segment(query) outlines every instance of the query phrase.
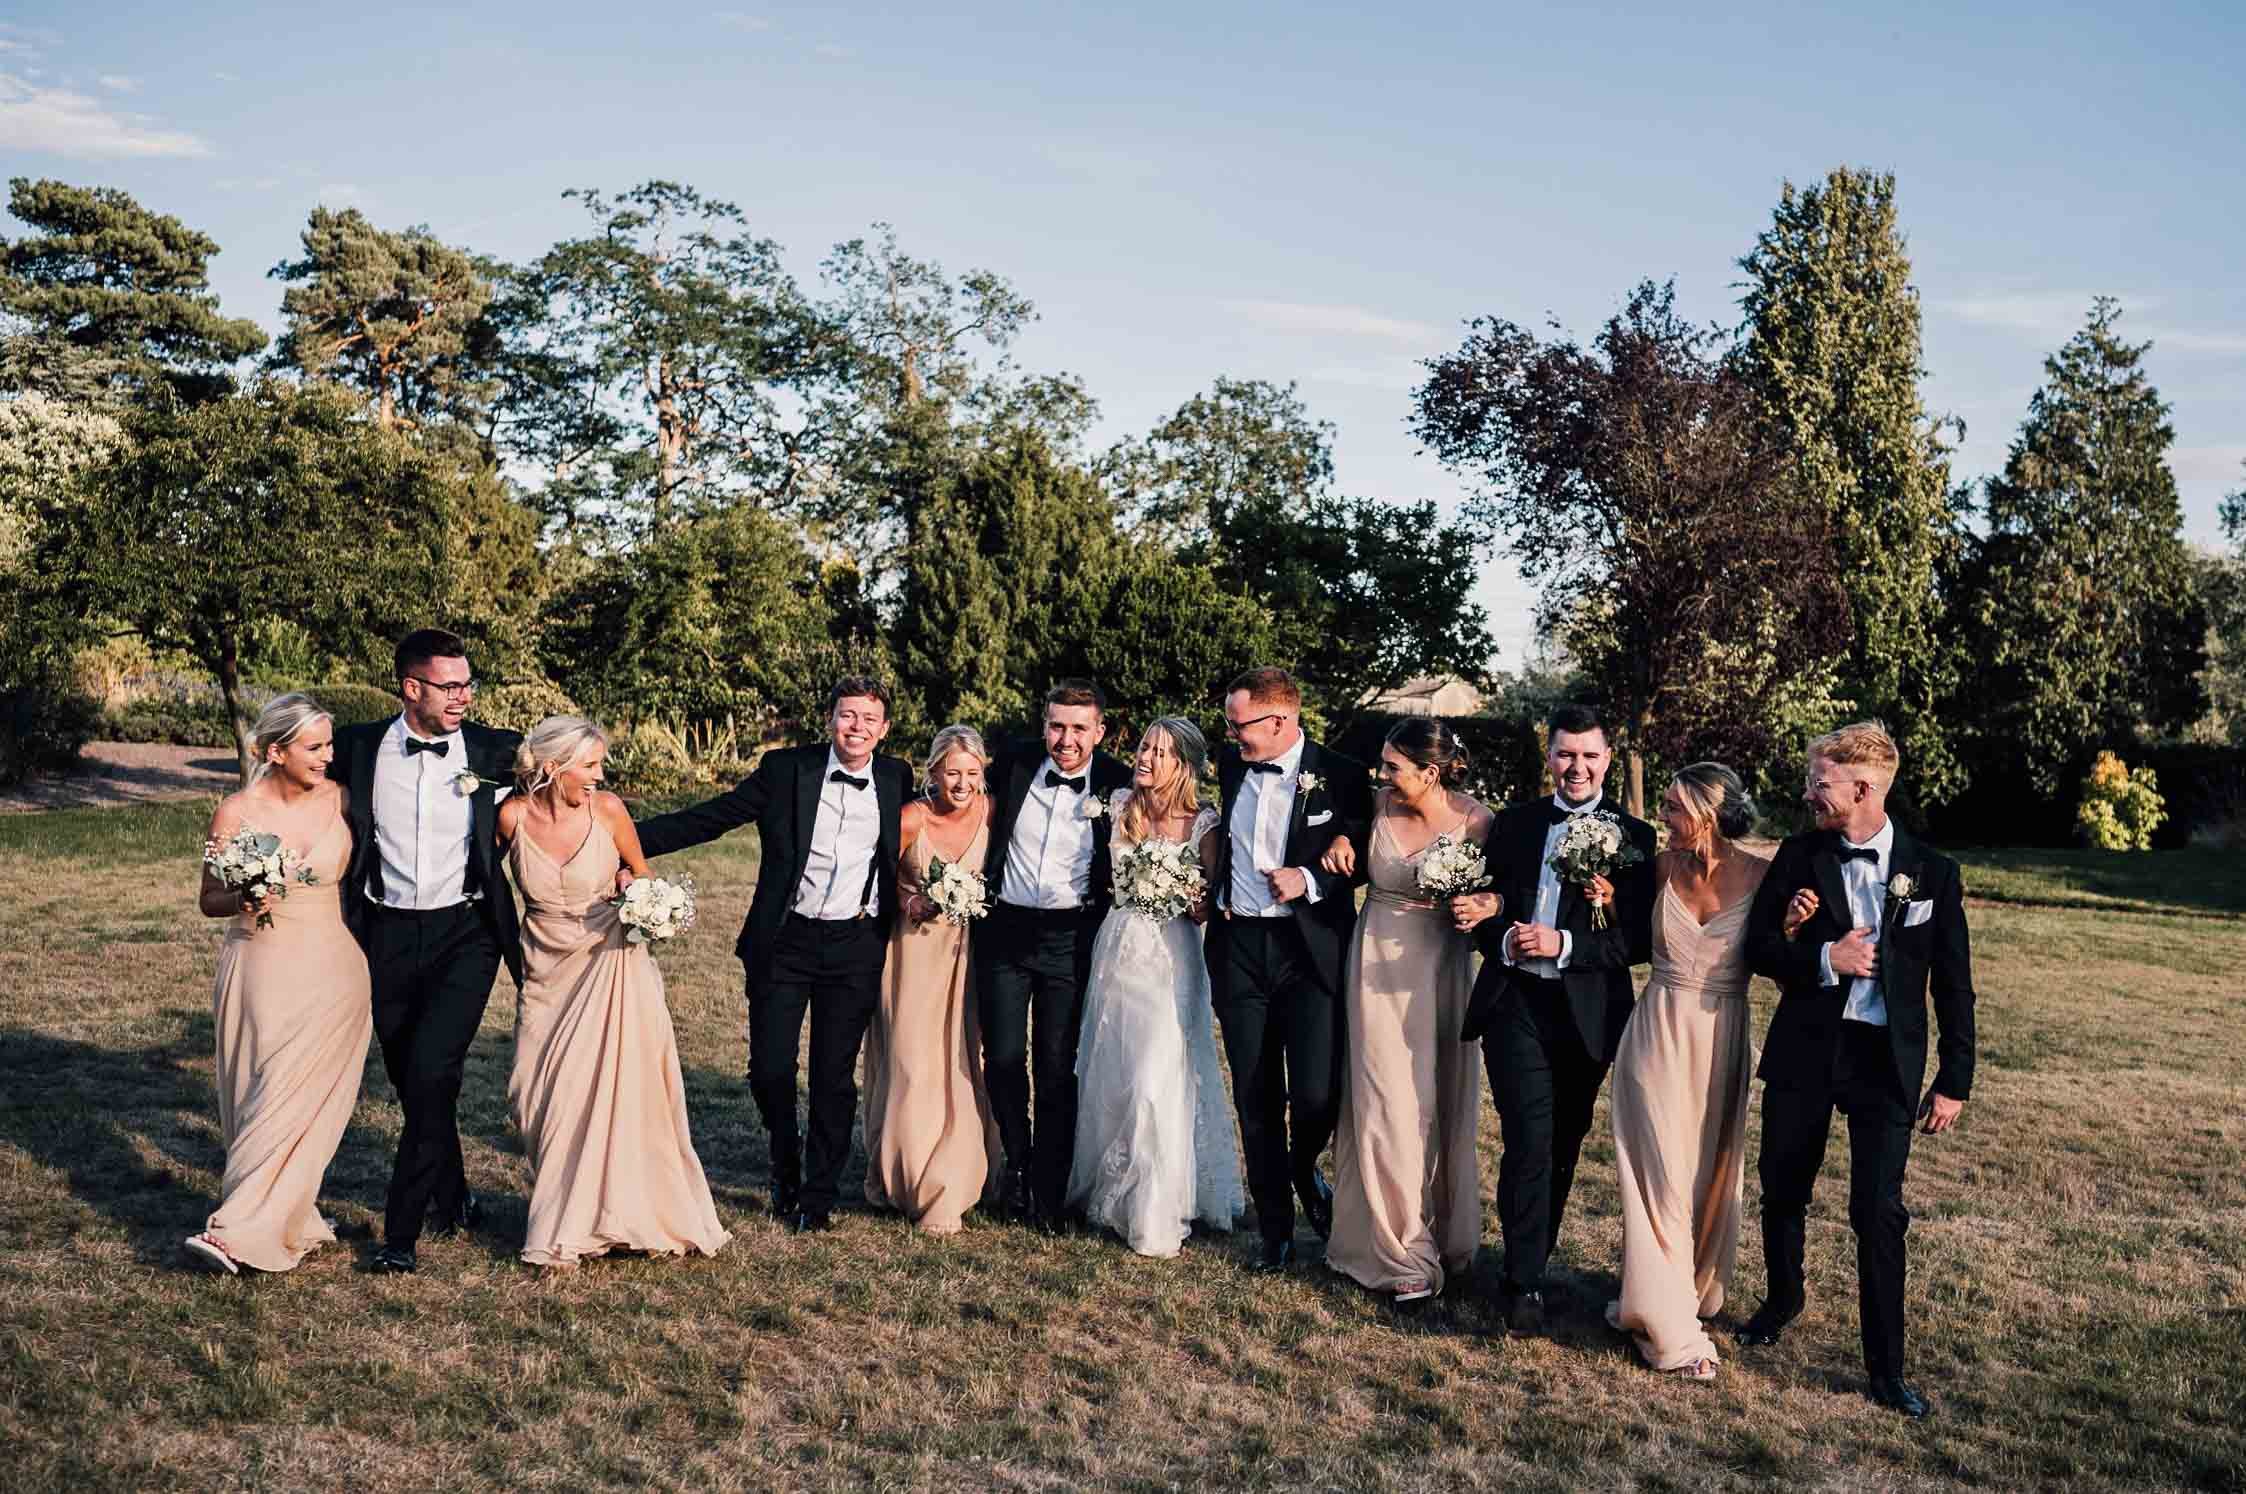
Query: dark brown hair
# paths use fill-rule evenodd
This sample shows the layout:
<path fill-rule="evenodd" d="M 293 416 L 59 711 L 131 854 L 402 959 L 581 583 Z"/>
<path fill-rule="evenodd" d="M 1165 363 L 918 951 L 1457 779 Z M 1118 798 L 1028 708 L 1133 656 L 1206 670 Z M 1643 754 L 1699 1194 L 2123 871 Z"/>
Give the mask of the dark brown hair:
<path fill-rule="evenodd" d="M 1086 678 L 1070 677 L 1056 681 L 1044 696 L 1044 706 L 1090 706 L 1104 718 L 1106 699 L 1104 693 L 1096 683 Z"/>
<path fill-rule="evenodd" d="M 1441 719 L 1413 717 L 1398 721 L 1387 734 L 1384 744 L 1419 766 L 1439 770 L 1441 784 L 1446 788 L 1457 788 L 1463 783 L 1472 758 L 1449 724 Z"/>
<path fill-rule="evenodd" d="M 465 658 L 467 653 L 465 642 L 453 632 L 436 628 L 422 628 L 411 632 L 397 643 L 394 653 L 394 674 L 401 683 L 435 658 Z"/>
<path fill-rule="evenodd" d="M 1548 741 L 1560 733 L 1581 734 L 1597 731 L 1611 743 L 1614 734 L 1609 729 L 1603 714 L 1596 705 L 1577 702 L 1558 705 L 1552 711 L 1547 722 Z"/>
<path fill-rule="evenodd" d="M 827 711 L 830 719 L 835 709 L 843 699 L 851 697 L 865 697 L 877 699 L 883 706 L 885 720 L 893 715 L 892 693 L 882 681 L 869 676 L 846 676 L 837 680 L 830 689 Z"/>
<path fill-rule="evenodd" d="M 1246 692 L 1251 703 L 1261 705 L 1280 705 L 1299 711 L 1302 697 L 1298 685 L 1286 670 L 1273 666 L 1260 666 L 1241 672 L 1228 687 L 1226 693 Z"/>

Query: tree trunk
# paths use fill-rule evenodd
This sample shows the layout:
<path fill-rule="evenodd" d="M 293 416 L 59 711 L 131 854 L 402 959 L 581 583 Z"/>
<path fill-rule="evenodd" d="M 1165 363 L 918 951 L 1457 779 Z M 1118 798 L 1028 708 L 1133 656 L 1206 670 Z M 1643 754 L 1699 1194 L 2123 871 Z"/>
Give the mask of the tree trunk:
<path fill-rule="evenodd" d="M 221 639 L 217 673 L 226 714 L 236 741 L 239 773 L 244 787 L 248 785 L 255 763 L 254 741 L 250 722 L 246 719 L 241 706 L 238 643 L 234 634 L 230 631 Z"/>
<path fill-rule="evenodd" d="M 1640 819 L 1646 818 L 1645 803 L 1644 762 L 1643 754 L 1638 744 L 1643 740 L 1647 723 L 1642 714 L 1633 722 L 1626 754 L 1626 783 L 1625 796 L 1627 813 Z"/>

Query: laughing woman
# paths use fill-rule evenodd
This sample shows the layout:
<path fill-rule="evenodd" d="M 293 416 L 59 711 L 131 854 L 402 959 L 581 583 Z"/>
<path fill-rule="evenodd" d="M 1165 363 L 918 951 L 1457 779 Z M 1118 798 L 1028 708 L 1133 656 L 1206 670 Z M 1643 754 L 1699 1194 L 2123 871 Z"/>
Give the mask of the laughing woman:
<path fill-rule="evenodd" d="M 185 1248 L 215 1270 L 285 1271 L 336 1235 L 317 1209 L 317 1193 L 354 1108 L 372 1030 L 368 963 L 342 919 L 338 888 L 351 850 L 343 789 L 326 776 L 333 753 L 333 722 L 306 694 L 294 693 L 273 700 L 254 725 L 257 764 L 248 787 L 222 801 L 210 826 L 213 843 L 223 844 L 245 828 L 276 835 L 311 879 L 289 886 L 284 896 L 262 898 L 228 889 L 206 866 L 199 901 L 205 915 L 233 919 L 220 952 L 213 997 L 218 1105 L 227 1154 L 220 1207 Z"/>

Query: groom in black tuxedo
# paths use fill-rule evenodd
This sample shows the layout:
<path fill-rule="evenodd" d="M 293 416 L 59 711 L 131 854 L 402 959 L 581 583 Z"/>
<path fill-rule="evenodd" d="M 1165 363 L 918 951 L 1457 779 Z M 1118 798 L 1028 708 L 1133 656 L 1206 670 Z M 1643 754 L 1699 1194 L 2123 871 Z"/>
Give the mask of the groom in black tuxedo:
<path fill-rule="evenodd" d="M 1804 798 L 1819 828 L 1782 843 L 1750 911 L 1745 945 L 1751 968 L 1781 986 L 1757 1074 L 1765 1082 L 1759 1171 L 1769 1296 L 1737 1336 L 1749 1346 L 1774 1344 L 1805 1305 L 1805 1217 L 1836 1109 L 1847 1118 L 1851 1153 L 1849 1219 L 1857 1241 L 1860 1329 L 1872 1400 L 1910 1417 L 1926 1416 L 1929 1406 L 1904 1377 L 1905 1208 L 1901 1189 L 1914 1123 L 1932 1136 L 1953 1126 L 1970 1091 L 1976 1059 L 1975 998 L 1959 866 L 1919 842 L 1887 816 L 1886 802 L 1900 754 L 1884 727 L 1868 722 L 1847 726 L 1811 744 Z M 1928 994 L 1940 1026 L 1934 1082 L 1920 1097 L 1928 1053 Z"/>
<path fill-rule="evenodd" d="M 1078 1102 L 1075 1063 L 1092 949 L 1112 896 L 1109 801 L 1132 780 L 1129 766 L 1098 748 L 1105 736 L 1104 695 L 1093 681 L 1066 678 L 1049 689 L 1043 705 L 1041 742 L 1003 749 L 987 770 L 993 796 L 984 875 L 991 894 L 990 913 L 972 940 L 986 1087 L 1006 1156 L 1000 1199 L 1011 1218 L 1057 1231 L 1066 1229 L 1065 1194 L 1073 1157 Z"/>
<path fill-rule="evenodd" d="M 845 677 L 830 690 L 827 743 L 767 751 L 750 777 L 720 797 L 640 824 L 641 849 L 649 858 L 699 844 L 746 824 L 758 827 L 761 853 L 757 885 L 736 949 L 745 971 L 751 1092 L 771 1141 L 774 1213 L 797 1233 L 827 1229 L 851 1143 L 859 1052 L 877 1004 L 897 892 L 901 808 L 912 791 L 912 771 L 903 761 L 875 754 L 890 725 L 891 694 L 873 678 Z M 796 1076 L 806 1010 L 811 1018 L 808 1145 L 798 1141 Z"/>
<path fill-rule="evenodd" d="M 1339 835 L 1363 845 L 1373 809 L 1366 767 L 1307 739 L 1300 726 L 1301 691 L 1285 670 L 1251 668 L 1233 681 L 1223 703 L 1229 744 L 1218 759 L 1223 833 L 1209 878 L 1215 909 L 1204 943 L 1215 1013 L 1221 1023 L 1241 1128 L 1247 1176 L 1263 1240 L 1257 1270 L 1281 1271 L 1294 1259 L 1295 1194 L 1320 1238 L 1331 1233 L 1331 1190 L 1316 1166 L 1337 1125 L 1343 1036 L 1342 987 L 1348 941 L 1356 923 L 1355 878 L 1327 872 L 1319 863 Z"/>
<path fill-rule="evenodd" d="M 476 688 L 462 639 L 441 629 L 420 629 L 397 644 L 393 662 L 404 709 L 396 718 L 337 731 L 330 776 L 348 790 L 353 846 L 340 891 L 343 917 L 368 956 L 374 1025 L 388 1077 L 398 1094 L 404 1121 L 385 1207 L 384 1241 L 370 1263 L 377 1272 L 412 1273 L 425 1217 L 433 1217 L 439 1237 L 477 1226 L 482 1211 L 466 1182 L 456 1114 L 466 1060 L 502 960 L 519 988 L 524 971 L 516 909 L 495 845 L 497 793 L 512 782 L 520 736 L 466 720 Z"/>
<path fill-rule="evenodd" d="M 1631 968 L 1650 959 L 1655 837 L 1651 825 L 1606 805 L 1602 788 L 1611 760 L 1609 737 L 1599 713 L 1586 705 L 1562 705 L 1547 720 L 1548 768 L 1558 789 L 1553 797 L 1510 805 L 1493 826 L 1486 851 L 1502 913 L 1479 924 L 1475 940 L 1485 956 L 1460 1037 L 1480 1039 L 1503 1139 L 1497 1197 L 1504 1247 L 1501 1305 L 1509 1329 L 1530 1334 L 1543 1328 L 1545 1276 L 1599 1092 L 1635 1002 Z M 1602 928 L 1583 887 L 1562 880 L 1549 864 L 1571 820 L 1603 809 L 1618 819 L 1641 859 L 1611 875 L 1612 901 Z"/>

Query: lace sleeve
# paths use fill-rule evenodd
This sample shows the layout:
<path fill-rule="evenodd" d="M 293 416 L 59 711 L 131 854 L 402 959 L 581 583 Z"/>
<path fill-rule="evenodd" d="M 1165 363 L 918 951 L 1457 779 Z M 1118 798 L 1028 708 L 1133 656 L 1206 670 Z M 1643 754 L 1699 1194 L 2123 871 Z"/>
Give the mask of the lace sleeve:
<path fill-rule="evenodd" d="M 1215 806 L 1204 806 L 1199 812 L 1192 828 L 1192 841 L 1197 845 L 1204 836 L 1216 829 L 1220 821 L 1220 813 Z"/>

